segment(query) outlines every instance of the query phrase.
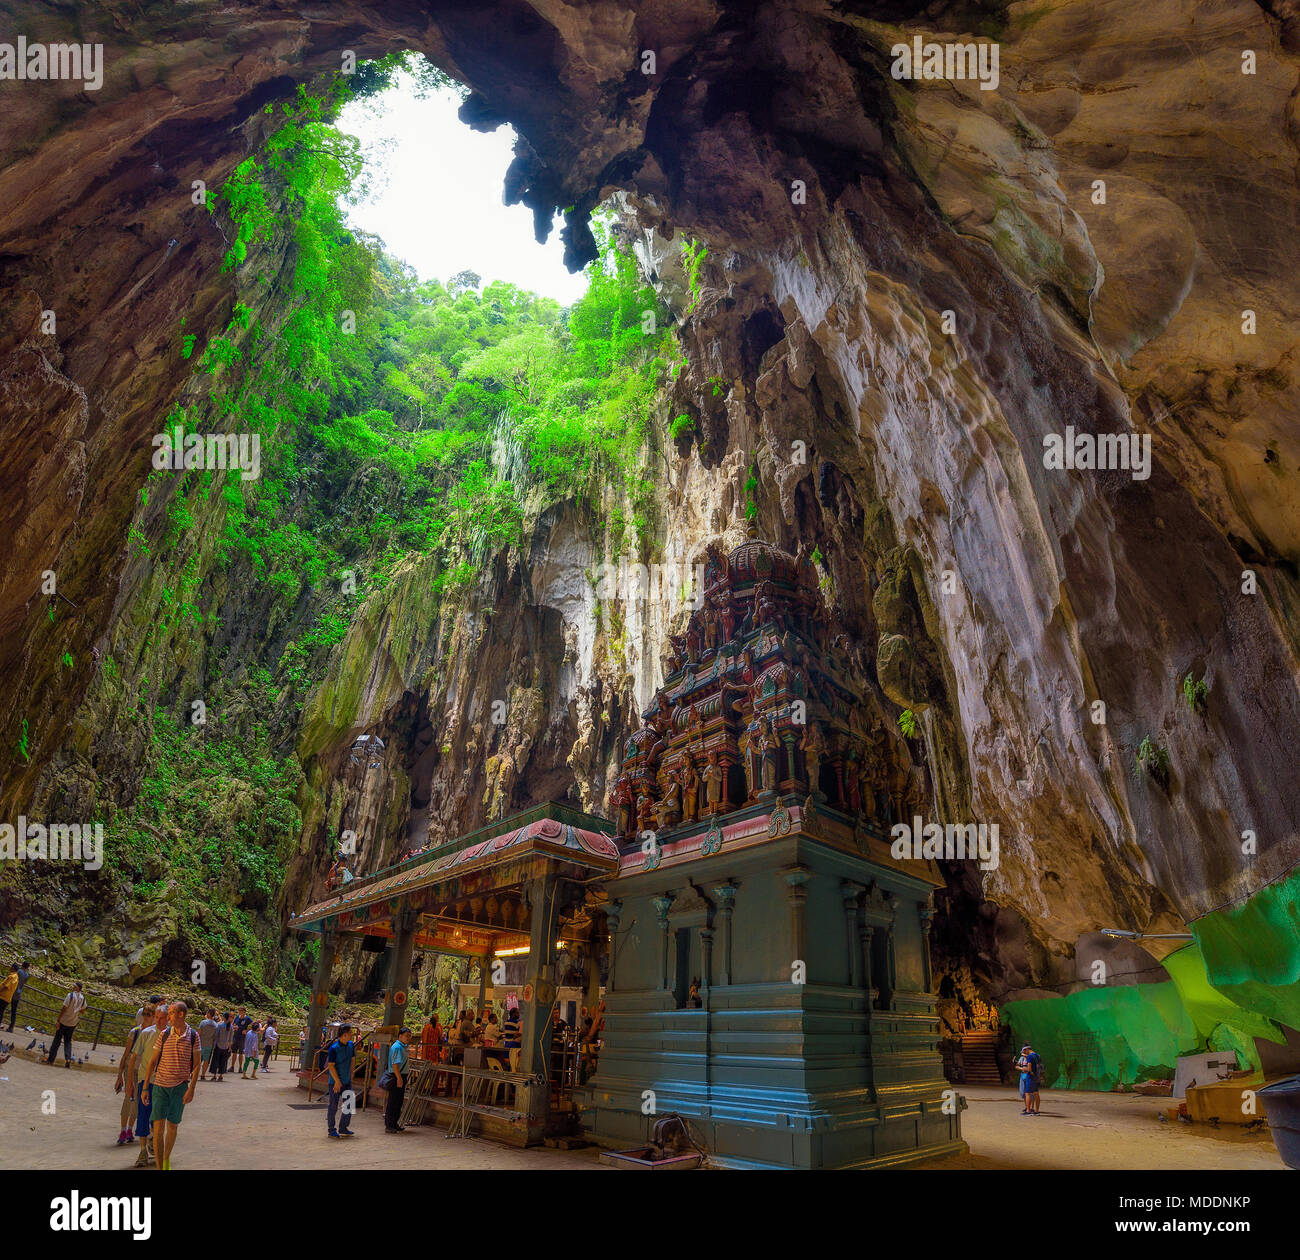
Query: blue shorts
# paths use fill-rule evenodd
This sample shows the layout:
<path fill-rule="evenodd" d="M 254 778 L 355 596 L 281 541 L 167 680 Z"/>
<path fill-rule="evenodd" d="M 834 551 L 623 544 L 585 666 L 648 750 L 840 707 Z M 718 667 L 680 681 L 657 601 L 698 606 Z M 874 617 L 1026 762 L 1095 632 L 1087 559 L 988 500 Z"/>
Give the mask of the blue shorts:
<path fill-rule="evenodd" d="M 1030 1094 L 1034 1094 L 1038 1092 L 1038 1085 L 1034 1076 L 1028 1073 L 1021 1073 L 1019 1084 L 1019 1092 L 1022 1097 Z"/>
<path fill-rule="evenodd" d="M 151 1131 L 151 1107 L 146 1106 L 140 1098 L 143 1091 L 143 1081 L 136 1084 L 137 1111 L 135 1133 L 138 1138 L 149 1138 Z M 151 1102 L 153 1097 L 151 1090 Z"/>

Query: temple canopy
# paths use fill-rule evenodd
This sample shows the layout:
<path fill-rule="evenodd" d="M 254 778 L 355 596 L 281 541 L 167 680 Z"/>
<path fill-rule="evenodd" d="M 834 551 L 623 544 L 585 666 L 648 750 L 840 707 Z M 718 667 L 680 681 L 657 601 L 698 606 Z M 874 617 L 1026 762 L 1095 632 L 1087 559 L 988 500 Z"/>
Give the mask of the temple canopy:
<path fill-rule="evenodd" d="M 538 878 L 582 882 L 618 870 L 619 852 L 605 821 L 551 801 L 409 857 L 370 876 L 350 882 L 332 896 L 310 906 L 290 921 L 295 929 L 393 938 L 395 916 L 404 908 L 418 916 L 414 945 L 433 952 L 480 957 L 505 949 L 520 949 L 529 945 L 530 915 L 525 889 Z M 557 929 L 562 939 L 567 929 L 562 918 Z"/>

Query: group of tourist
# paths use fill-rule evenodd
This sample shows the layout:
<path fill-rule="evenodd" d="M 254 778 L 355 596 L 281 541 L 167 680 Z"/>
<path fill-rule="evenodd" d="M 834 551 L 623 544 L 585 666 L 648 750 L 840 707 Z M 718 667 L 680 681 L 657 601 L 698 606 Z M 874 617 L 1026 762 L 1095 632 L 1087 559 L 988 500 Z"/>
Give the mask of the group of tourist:
<path fill-rule="evenodd" d="M 172 1154 L 185 1106 L 193 1100 L 198 1079 L 219 1082 L 242 1061 L 241 1079 L 256 1079 L 259 1060 L 265 1072 L 279 1040 L 274 1018 L 262 1025 L 239 1006 L 237 1013 L 209 1008 L 197 1029 L 188 1024 L 189 1005 L 181 1000 L 168 1002 L 155 993 L 137 1013 L 137 1022 L 128 1034 L 115 1081 L 115 1092 L 123 1094 L 117 1143 L 120 1147 L 138 1141 L 140 1150 L 134 1166 L 170 1170 Z"/>
<path fill-rule="evenodd" d="M 265 1025 L 249 1016 L 245 1007 L 240 1006 L 237 1014 L 225 1010 L 218 1020 L 216 1009 L 209 1009 L 198 1030 L 202 1048 L 203 1068 L 200 1078 L 223 1082 L 228 1069 L 232 1072 L 242 1059 L 241 1079 L 256 1079 L 259 1065 L 264 1072 L 270 1071 L 269 1062 L 278 1045 L 279 1035 L 274 1018 L 267 1018 Z"/>
<path fill-rule="evenodd" d="M 429 1017 L 420 1034 L 420 1057 L 433 1062 L 454 1062 L 459 1060 L 465 1048 L 479 1045 L 490 1055 L 508 1063 L 511 1071 L 518 1071 L 522 1048 L 520 1012 L 518 1006 L 509 1006 L 502 1020 L 492 1008 L 481 1014 L 464 1008 L 445 1030 L 436 1012 Z M 594 1015 L 585 1005 L 581 1009 L 576 1037 L 585 1061 L 595 1057 L 604 1028 L 604 1003 L 602 999 Z M 552 1040 L 564 1040 L 571 1032 L 565 1021 L 559 1018 L 557 1008 L 552 1021 Z"/>
<path fill-rule="evenodd" d="M 131 1144 L 133 1132 L 141 1147 L 134 1166 L 168 1170 L 185 1106 L 193 1100 L 197 1080 L 204 1065 L 199 1035 L 188 1023 L 188 1005 L 182 1000 L 167 1002 L 155 994 L 139 1012 L 139 1022 L 128 1034 L 115 1082 L 115 1092 L 125 1094 L 121 1110 L 118 1146 Z"/>

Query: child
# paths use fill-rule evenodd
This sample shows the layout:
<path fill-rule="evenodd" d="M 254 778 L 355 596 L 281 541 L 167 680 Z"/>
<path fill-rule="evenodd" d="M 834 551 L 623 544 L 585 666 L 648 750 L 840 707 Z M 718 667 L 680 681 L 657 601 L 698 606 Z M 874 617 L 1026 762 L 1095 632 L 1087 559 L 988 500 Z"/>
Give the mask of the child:
<path fill-rule="evenodd" d="M 243 1049 L 244 1059 L 241 1074 L 241 1079 L 256 1079 L 259 1056 L 259 1044 L 260 1040 L 259 1031 L 260 1026 L 257 1021 L 253 1021 L 245 1035 Z M 252 1070 L 252 1078 L 246 1075 L 251 1064 Z"/>

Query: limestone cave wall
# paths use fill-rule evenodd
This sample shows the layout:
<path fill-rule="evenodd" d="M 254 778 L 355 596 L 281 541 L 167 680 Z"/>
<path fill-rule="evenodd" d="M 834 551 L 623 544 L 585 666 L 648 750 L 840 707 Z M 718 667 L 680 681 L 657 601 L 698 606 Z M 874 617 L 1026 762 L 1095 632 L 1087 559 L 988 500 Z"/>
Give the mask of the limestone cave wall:
<path fill-rule="evenodd" d="M 546 224 L 563 207 L 571 263 L 591 257 L 586 213 L 616 192 L 688 350 L 662 417 L 691 416 L 688 434 L 662 442 L 658 555 L 688 560 L 739 523 L 753 467 L 760 531 L 780 544 L 816 543 L 826 587 L 872 681 L 920 720 L 939 818 L 1000 824 L 1003 860 L 995 871 L 952 870 L 936 954 L 975 969 L 996 996 L 1075 983 L 1075 946 L 1102 925 L 1166 931 L 1256 893 L 1295 865 L 1300 804 L 1293 751 L 1300 741 L 1296 380 L 1297 27 L 1287 4 L 1047 0 L 1046 4 L 659 0 L 655 3 L 232 3 L 214 8 L 101 2 L 76 7 L 0 3 L 7 26 L 37 37 L 104 41 L 107 73 L 99 92 L 0 84 L 0 387 L 6 437 L 0 503 L 9 544 L 0 590 L 4 810 L 33 814 L 62 800 L 130 796 L 131 745 L 96 746 L 111 717 L 98 667 L 106 642 L 145 634 L 153 575 L 126 544 L 158 419 L 186 386 L 166 352 L 181 309 L 222 324 L 236 293 L 219 271 L 221 224 L 191 202 L 192 180 L 216 186 L 258 143 L 262 107 L 340 62 L 409 45 L 472 87 L 463 116 L 484 129 L 509 121 L 521 136 L 504 188 Z M 536 513 L 528 557 L 490 557 L 468 608 L 446 617 L 416 564 L 360 616 L 285 748 L 303 765 L 298 853 L 273 919 L 318 888 L 333 830 L 357 824 L 370 870 L 439 826 L 452 833 L 506 808 L 569 790 L 592 809 L 603 805 L 618 742 L 654 690 L 670 612 L 630 610 L 618 642 L 595 626 L 583 572 L 604 542 L 562 504 Z M 1001 53 L 999 86 L 893 79 L 890 47 L 912 37 L 995 40 Z M 1043 438 L 1066 431 L 1151 437 L 1150 477 L 1045 468 Z M 205 598 L 234 610 L 232 637 L 257 635 L 256 597 L 223 588 L 215 571 Z M 72 610 L 50 631 L 38 580 L 53 568 Z M 1145 737 L 1168 749 L 1168 781 L 1134 770 Z M 385 739 L 384 753 L 353 765 L 352 744 L 365 731 Z M 1187 674 L 1208 684 L 1203 713 L 1178 694 Z M 701 264 L 682 258 L 685 241 L 708 247 Z M 12 755 L 24 721 L 27 760 Z M 504 698 L 507 722 L 484 720 Z"/>

